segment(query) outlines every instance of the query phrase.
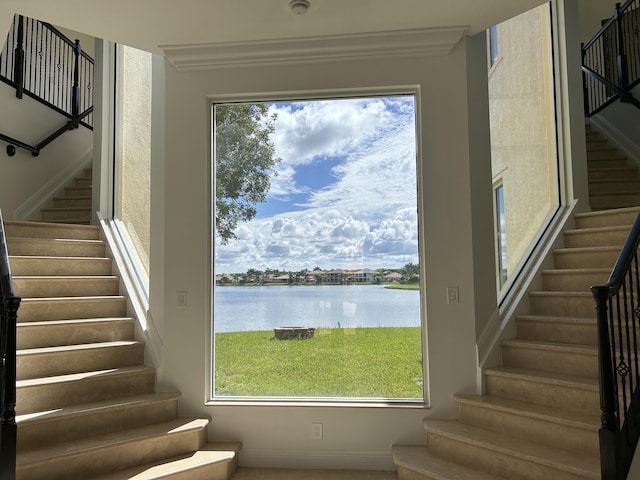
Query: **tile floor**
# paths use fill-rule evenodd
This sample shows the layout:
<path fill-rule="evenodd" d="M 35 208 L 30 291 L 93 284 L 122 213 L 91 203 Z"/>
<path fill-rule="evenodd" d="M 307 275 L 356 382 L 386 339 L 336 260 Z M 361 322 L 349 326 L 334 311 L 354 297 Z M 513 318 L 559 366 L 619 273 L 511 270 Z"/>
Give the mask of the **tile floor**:
<path fill-rule="evenodd" d="M 232 480 L 397 480 L 396 472 L 380 471 L 356 471 L 334 470 L 305 470 L 283 469 L 249 468 L 239 468 L 232 478 Z"/>

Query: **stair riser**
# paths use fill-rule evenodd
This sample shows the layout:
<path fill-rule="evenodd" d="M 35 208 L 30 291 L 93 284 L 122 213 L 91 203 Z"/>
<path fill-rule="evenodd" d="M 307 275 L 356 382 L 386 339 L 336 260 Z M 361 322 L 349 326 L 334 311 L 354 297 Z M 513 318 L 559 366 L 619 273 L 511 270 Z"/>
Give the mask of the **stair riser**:
<path fill-rule="evenodd" d="M 571 451 L 577 453 L 595 456 L 599 456 L 599 442 L 597 430 L 589 430 L 569 425 L 557 423 L 531 417 L 525 417 L 512 413 L 461 403 L 460 408 L 460 422 L 489 430 L 523 438 L 550 446 Z"/>
<path fill-rule="evenodd" d="M 24 323 L 19 323 L 17 327 L 17 349 L 23 349 L 38 348 L 65 345 L 75 345 L 91 343 L 133 340 L 135 327 L 133 320 L 129 319 L 99 322 L 74 323 L 67 325 L 48 325 Z"/>
<path fill-rule="evenodd" d="M 613 249 L 604 251 L 580 252 L 570 252 L 564 251 L 560 253 L 554 253 L 554 267 L 560 269 L 583 268 L 613 268 L 620 252 L 621 248 L 615 248 Z"/>
<path fill-rule="evenodd" d="M 605 285 L 611 273 L 578 273 L 572 272 L 570 273 L 543 273 L 543 289 L 549 291 L 556 291 L 577 292 L 590 291 L 590 287 L 596 285 Z"/>
<path fill-rule="evenodd" d="M 518 378 L 487 375 L 486 380 L 487 394 L 501 396 L 515 400 L 530 402 L 535 404 L 588 413 L 599 412 L 599 393 L 597 389 L 592 390 L 575 388 L 561 384 L 541 383 Z"/>
<path fill-rule="evenodd" d="M 92 185 L 92 178 L 88 177 L 78 177 L 74 179 L 74 185 L 77 187 L 91 187 Z"/>
<path fill-rule="evenodd" d="M 591 324 L 586 324 L 551 322 L 538 322 L 534 320 L 529 320 L 517 319 L 517 337 L 521 339 L 528 340 L 566 343 L 593 346 L 597 346 L 597 330 L 595 322 Z"/>
<path fill-rule="evenodd" d="M 23 298 L 53 298 L 51 297 L 94 296 L 117 295 L 119 292 L 119 280 L 116 278 L 76 278 L 72 277 L 57 279 L 52 278 L 14 277 L 13 282 L 15 294 Z"/>
<path fill-rule="evenodd" d="M 18 317 L 18 322 L 58 320 L 79 319 L 91 318 L 122 317 L 126 316 L 126 300 L 121 297 L 99 299 L 95 298 L 85 299 L 65 299 L 59 300 L 37 299 L 23 299 L 19 308 Z"/>
<path fill-rule="evenodd" d="M 65 276 L 78 275 L 82 276 L 95 275 L 103 276 L 112 274 L 112 260 L 105 258 L 73 258 L 41 257 L 10 257 L 11 272 L 13 276 Z"/>
<path fill-rule="evenodd" d="M 593 155 L 588 153 L 588 168 L 629 168 L 629 166 L 626 159 L 615 155 L 610 155 L 604 156 L 600 154 Z"/>
<path fill-rule="evenodd" d="M 18 465 L 16 480 L 66 480 L 72 478 L 90 478 L 97 475 L 142 464 L 178 456 L 198 449 L 206 440 L 203 434 L 204 430 L 171 433 L 158 438 L 153 438 L 142 441 L 123 444 L 115 444 L 107 448 L 90 451 L 75 456 L 53 458 L 46 462 L 28 466 Z"/>
<path fill-rule="evenodd" d="M 590 354 L 549 350 L 545 349 L 521 348 L 509 345 L 502 345 L 502 354 L 503 364 L 506 366 L 551 372 L 595 378 L 598 374 L 598 363 L 597 352 Z"/>
<path fill-rule="evenodd" d="M 544 478 L 559 480 L 584 480 L 584 476 L 573 475 L 542 464 L 535 463 L 501 452 L 497 452 L 476 445 L 465 443 L 439 435 L 433 435 L 429 432 L 428 447 L 436 453 L 459 463 L 471 466 L 486 471 L 502 478 L 508 478 L 512 480 L 538 480 Z"/>
<path fill-rule="evenodd" d="M 530 294 L 530 298 L 531 314 L 538 315 L 565 316 L 595 318 L 596 313 L 595 308 L 595 302 L 591 296 L 560 296 L 556 295 L 550 296 Z"/>
<path fill-rule="evenodd" d="M 80 209 L 58 210 L 53 211 L 42 208 L 41 212 L 42 220 L 46 222 L 59 222 L 63 223 L 66 221 L 70 221 L 75 222 L 79 220 L 86 220 L 88 223 L 91 219 L 91 209 Z"/>
<path fill-rule="evenodd" d="M 7 238 L 7 247 L 10 255 L 15 256 L 48 256 L 71 257 L 105 257 L 105 247 L 103 242 L 79 242 L 60 240 L 42 240 Z"/>
<path fill-rule="evenodd" d="M 581 247 L 606 246 L 622 246 L 624 243 L 630 231 L 630 226 L 629 229 L 615 229 L 597 232 L 589 232 L 573 231 L 564 235 L 565 241 L 566 248 Z"/>
<path fill-rule="evenodd" d="M 588 171 L 588 180 L 614 180 L 618 179 L 621 180 L 639 178 L 638 173 L 635 169 L 631 168 L 619 168 L 611 167 L 613 168 L 599 169 L 592 169 Z"/>
<path fill-rule="evenodd" d="M 92 194 L 92 189 L 89 187 L 74 187 L 76 188 L 70 187 L 72 188 L 68 187 L 64 189 L 64 196 L 68 197 L 83 196 L 81 197 L 91 196 Z"/>
<path fill-rule="evenodd" d="M 53 443 L 70 441 L 85 438 L 90 436 L 111 433 L 126 428 L 134 428 L 158 422 L 168 421 L 176 417 L 178 413 L 177 404 L 177 397 L 163 402 L 150 402 L 140 403 L 120 409 L 113 408 L 95 413 L 49 420 L 45 418 L 39 422 L 25 422 L 19 424 L 17 443 L 18 452 L 22 452 L 46 446 Z"/>
<path fill-rule="evenodd" d="M 17 360 L 17 380 L 31 379 L 82 372 L 141 365 L 144 361 L 144 346 L 138 343 L 128 345 L 113 346 L 79 350 L 75 349 L 61 352 L 35 353 L 31 351 L 27 354 L 18 351 Z"/>
<path fill-rule="evenodd" d="M 576 228 L 592 228 L 628 225 L 630 229 L 640 211 L 637 207 L 633 209 L 627 209 L 619 211 L 609 212 L 590 215 L 580 215 L 575 217 Z"/>
<path fill-rule="evenodd" d="M 76 405 L 126 396 L 153 393 L 155 377 L 154 372 L 146 372 L 132 375 L 96 376 L 87 375 L 86 379 L 75 381 L 50 384 L 43 384 L 31 386 L 18 386 L 16 393 L 17 398 L 16 409 L 18 415 L 28 413 L 55 409 L 66 406 Z"/>
<path fill-rule="evenodd" d="M 616 148 L 614 148 L 607 146 L 605 146 L 599 149 L 593 149 L 587 150 L 587 156 L 588 160 L 611 159 L 616 159 L 621 158 L 621 155 Z"/>
<path fill-rule="evenodd" d="M 442 480 L 441 476 L 433 476 L 416 472 L 402 466 L 397 466 L 397 472 L 398 480 Z"/>
<path fill-rule="evenodd" d="M 53 206 L 56 208 L 74 208 L 91 209 L 92 203 L 91 198 L 77 197 L 78 198 L 70 197 L 68 198 L 55 198 L 53 201 Z"/>
<path fill-rule="evenodd" d="M 589 194 L 613 194 L 622 192 L 631 193 L 635 193 L 640 192 L 640 180 L 624 180 L 622 181 L 607 181 L 593 182 L 589 184 Z"/>
<path fill-rule="evenodd" d="M 51 224 L 37 223 L 5 222 L 5 231 L 7 237 L 40 238 L 58 239 L 99 240 L 99 231 L 98 227 L 90 226 L 67 226 Z"/>
<path fill-rule="evenodd" d="M 613 209 L 634 206 L 640 204 L 640 193 L 620 193 L 618 194 L 610 194 L 590 195 L 590 206 L 594 209 Z"/>

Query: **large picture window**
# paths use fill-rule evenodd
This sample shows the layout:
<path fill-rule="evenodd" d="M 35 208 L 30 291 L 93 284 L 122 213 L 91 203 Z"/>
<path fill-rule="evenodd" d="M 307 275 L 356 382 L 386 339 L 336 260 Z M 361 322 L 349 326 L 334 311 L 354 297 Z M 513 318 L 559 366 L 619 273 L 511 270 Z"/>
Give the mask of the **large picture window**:
<path fill-rule="evenodd" d="M 408 94 L 397 96 L 246 103 L 218 103 L 213 105 L 214 181 L 213 381 L 212 396 L 220 399 L 273 398 L 330 400 L 355 399 L 362 401 L 422 401 L 424 381 L 417 203 L 416 96 Z"/>

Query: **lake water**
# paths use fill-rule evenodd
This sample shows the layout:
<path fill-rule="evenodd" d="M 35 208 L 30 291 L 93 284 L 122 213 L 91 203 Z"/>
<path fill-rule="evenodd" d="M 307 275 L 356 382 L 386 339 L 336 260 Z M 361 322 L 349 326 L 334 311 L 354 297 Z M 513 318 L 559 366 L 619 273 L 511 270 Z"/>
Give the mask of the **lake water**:
<path fill-rule="evenodd" d="M 381 285 L 328 286 L 253 286 L 249 287 L 231 286 L 219 287 L 215 289 L 214 323 L 216 332 L 271 330 L 279 326 L 306 326 L 319 328 L 404 327 L 420 327 L 420 294 L 418 290 L 404 290 L 386 289 Z"/>

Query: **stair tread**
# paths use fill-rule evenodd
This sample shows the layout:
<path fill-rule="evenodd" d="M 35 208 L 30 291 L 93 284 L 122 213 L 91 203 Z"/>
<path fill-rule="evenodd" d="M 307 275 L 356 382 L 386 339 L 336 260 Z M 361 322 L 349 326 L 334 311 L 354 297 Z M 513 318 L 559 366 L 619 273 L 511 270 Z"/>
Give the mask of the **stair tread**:
<path fill-rule="evenodd" d="M 43 347 L 24 349 L 20 349 L 16 351 L 16 355 L 19 356 L 26 357 L 30 355 L 38 355 L 52 353 L 59 353 L 75 351 L 97 350 L 98 349 L 144 345 L 143 342 L 132 340 L 120 340 L 118 341 L 113 341 L 94 343 L 75 344 Z"/>
<path fill-rule="evenodd" d="M 100 324 L 118 322 L 131 322 L 134 320 L 130 317 L 102 317 L 100 318 L 74 319 L 56 320 L 44 321 L 22 322 L 18 321 L 17 326 L 19 328 L 39 327 L 48 326 L 54 327 L 58 326 L 89 324 L 93 323 Z"/>
<path fill-rule="evenodd" d="M 601 423 L 599 413 L 589 414 L 582 412 L 556 408 L 498 396 L 486 395 L 457 394 L 453 397 L 459 403 L 463 403 L 515 414 L 522 416 L 539 419 L 561 424 L 576 426 L 597 432 Z"/>
<path fill-rule="evenodd" d="M 45 261 L 77 262 L 112 262 L 112 259 L 105 257 L 87 257 L 79 256 L 81 257 L 65 256 L 54 256 L 32 255 L 9 255 L 9 260 L 22 260 Z"/>
<path fill-rule="evenodd" d="M 446 459 L 431 452 L 426 445 L 394 445 L 392 450 L 394 462 L 397 465 L 417 472 L 426 474 L 430 477 L 439 480 L 495 480 L 501 478 L 494 475 L 465 466 Z"/>
<path fill-rule="evenodd" d="M 80 381 L 87 379 L 98 378 L 103 379 L 110 376 L 129 375 L 134 375 L 142 373 L 156 373 L 154 368 L 142 365 L 137 366 L 121 367 L 104 370 L 100 370 L 60 375 L 39 378 L 19 380 L 16 381 L 16 388 L 36 386 L 43 385 L 68 383 Z"/>
<path fill-rule="evenodd" d="M 622 247 L 613 245 L 611 246 L 596 246 L 574 247 L 570 247 L 555 249 L 554 252 L 555 254 L 584 253 L 609 252 L 614 251 L 619 252 Z"/>
<path fill-rule="evenodd" d="M 28 423 L 38 423 L 51 421 L 75 416 L 90 415 L 96 414 L 102 412 L 125 408 L 136 405 L 143 404 L 148 405 L 152 403 L 165 401 L 179 398 L 181 394 L 173 392 L 167 392 L 163 393 L 154 393 L 124 397 L 120 397 L 108 400 L 83 404 L 68 406 L 60 409 L 56 409 L 49 411 L 42 411 L 29 413 L 16 416 L 16 422 L 20 425 L 24 425 Z"/>
<path fill-rule="evenodd" d="M 545 270 L 542 270 L 542 274 L 549 275 L 554 275 L 583 274 L 587 274 L 598 273 L 596 274 L 605 273 L 610 273 L 613 268 L 601 267 L 593 267 L 591 268 L 557 268 Z"/>
<path fill-rule="evenodd" d="M 518 339 L 502 340 L 501 343 L 502 346 L 508 346 L 545 350 L 563 351 L 569 353 L 587 354 L 592 355 L 597 355 L 598 351 L 596 346 L 585 345 L 555 342 L 549 342 L 533 340 Z"/>
<path fill-rule="evenodd" d="M 109 280 L 111 281 L 120 279 L 115 275 L 15 275 L 12 276 L 13 280 L 29 280 L 64 281 L 91 280 L 97 281 L 102 280 Z"/>
<path fill-rule="evenodd" d="M 49 207 L 47 208 L 43 208 L 42 207 L 41 212 L 56 212 L 77 211 L 89 211 L 92 209 L 89 207 Z"/>
<path fill-rule="evenodd" d="M 604 232 L 617 231 L 630 231 L 633 225 L 629 224 L 630 225 L 621 225 L 598 227 L 591 227 L 576 229 L 568 230 L 563 233 L 570 235 L 600 233 Z"/>
<path fill-rule="evenodd" d="M 632 207 L 625 207 L 623 208 L 606 210 L 594 212 L 586 212 L 577 213 L 573 216 L 578 219 L 585 218 L 589 218 L 606 216 L 608 215 L 622 213 L 640 213 L 640 207 L 636 206 Z"/>
<path fill-rule="evenodd" d="M 184 455 L 179 457 L 115 472 L 94 478 L 94 480 L 123 480 L 127 479 L 136 480 L 148 480 L 164 478 L 170 478 L 171 475 L 198 469 L 198 468 L 209 465 L 230 462 L 236 458 L 240 444 L 207 444 L 195 452 Z"/>
<path fill-rule="evenodd" d="M 179 433 L 204 429 L 209 423 L 209 419 L 189 418 L 177 418 L 173 420 L 127 430 L 123 430 L 87 438 L 80 440 L 60 443 L 24 452 L 18 453 L 16 461 L 18 469 L 24 465 L 41 462 L 42 460 L 52 458 L 71 457 L 84 452 L 98 450 L 102 448 L 128 444 L 132 444 L 152 438 Z"/>
<path fill-rule="evenodd" d="M 59 243 L 80 244 L 103 245 L 106 243 L 103 240 L 91 239 L 58 238 L 36 237 L 17 237 L 7 236 L 7 241 L 26 241 L 42 243 L 48 243 L 52 242 Z"/>
<path fill-rule="evenodd" d="M 485 375 L 489 375 L 507 377 L 517 377 L 538 383 L 542 383 L 568 386 L 574 388 L 579 388 L 584 390 L 599 391 L 599 382 L 597 377 L 588 377 L 564 374 L 555 372 L 528 369 L 515 367 L 500 366 L 485 369 Z"/>
<path fill-rule="evenodd" d="M 600 479 L 600 462 L 599 458 L 583 454 L 578 454 L 520 438 L 467 425 L 455 420 L 424 420 L 425 428 L 429 434 L 436 433 L 465 443 L 470 444 L 508 455 L 568 472 L 588 478 Z"/>
<path fill-rule="evenodd" d="M 516 320 L 535 321 L 545 322 L 560 323 L 577 324 L 592 325 L 596 325 L 597 321 L 595 317 L 595 311 L 593 317 L 576 317 L 556 315 L 536 315 L 532 314 L 524 315 L 519 315 Z"/>

